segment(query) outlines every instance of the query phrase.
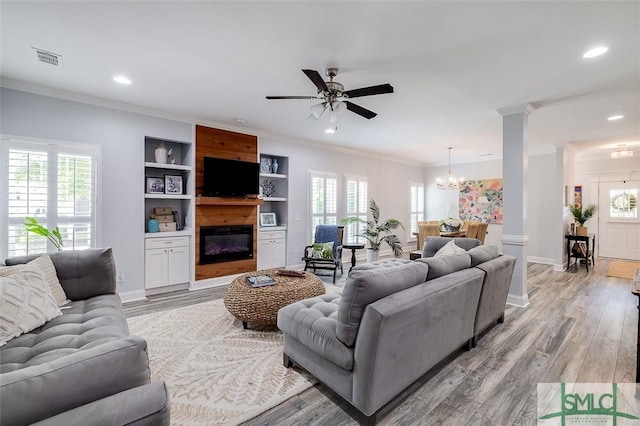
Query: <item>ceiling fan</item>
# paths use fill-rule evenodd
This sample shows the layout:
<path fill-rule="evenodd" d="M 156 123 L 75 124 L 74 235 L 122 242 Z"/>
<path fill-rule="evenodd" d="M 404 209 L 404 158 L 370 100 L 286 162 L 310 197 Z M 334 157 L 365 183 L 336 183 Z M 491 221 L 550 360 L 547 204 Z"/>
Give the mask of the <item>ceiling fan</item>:
<path fill-rule="evenodd" d="M 326 75 L 330 80 L 325 82 L 317 70 L 305 69 L 302 70 L 305 74 L 314 84 L 317 88 L 318 92 L 315 96 L 266 96 L 267 100 L 282 99 L 316 99 L 321 101 L 320 103 L 311 107 L 311 114 L 309 118 L 318 118 L 329 108 L 331 112 L 330 122 L 336 121 L 338 116 L 346 109 L 368 119 L 373 118 L 378 114 L 351 102 L 347 99 L 380 94 L 393 93 L 393 88 L 389 83 L 352 90 L 344 90 L 344 86 L 340 83 L 332 79 L 338 75 L 338 68 L 331 67 L 326 69 Z"/>

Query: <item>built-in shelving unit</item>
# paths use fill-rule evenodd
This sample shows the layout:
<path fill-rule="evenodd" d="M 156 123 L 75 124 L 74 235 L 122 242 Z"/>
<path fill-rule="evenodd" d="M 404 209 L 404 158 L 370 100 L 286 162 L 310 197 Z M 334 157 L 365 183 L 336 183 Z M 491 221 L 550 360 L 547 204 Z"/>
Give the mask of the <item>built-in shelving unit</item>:
<path fill-rule="evenodd" d="M 145 183 L 144 190 L 145 216 L 142 225 L 145 230 L 145 290 L 171 291 L 177 285 L 188 285 L 191 278 L 191 246 L 193 234 L 194 191 L 193 154 L 192 143 L 145 136 L 144 147 L 144 167 Z M 176 231 L 156 232 L 147 232 L 147 223 L 156 208 L 163 207 L 177 213 L 180 223 L 176 223 Z M 162 146 L 167 151 L 159 150 L 156 159 L 156 150 Z M 172 190 L 179 193 L 170 193 Z M 167 188 L 169 182 L 171 189 Z"/>
<path fill-rule="evenodd" d="M 261 196 L 265 204 L 260 207 L 260 213 L 266 213 L 271 212 L 276 213 L 277 227 L 260 227 L 258 235 L 258 265 L 259 269 L 277 268 L 286 266 L 286 234 L 288 218 L 288 185 L 289 157 L 264 153 L 260 155 L 261 168 L 260 177 Z"/>

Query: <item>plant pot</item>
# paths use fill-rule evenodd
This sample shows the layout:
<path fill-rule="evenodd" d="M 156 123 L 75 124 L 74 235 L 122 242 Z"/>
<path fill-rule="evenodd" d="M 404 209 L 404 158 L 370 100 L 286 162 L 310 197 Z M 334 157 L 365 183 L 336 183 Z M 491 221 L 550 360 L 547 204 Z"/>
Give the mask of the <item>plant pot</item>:
<path fill-rule="evenodd" d="M 579 236 L 588 236 L 588 227 L 578 225 L 577 227 L 576 225 L 576 235 Z"/>
<path fill-rule="evenodd" d="M 379 252 L 378 250 L 368 249 L 367 250 L 367 262 L 373 262 L 378 260 Z"/>

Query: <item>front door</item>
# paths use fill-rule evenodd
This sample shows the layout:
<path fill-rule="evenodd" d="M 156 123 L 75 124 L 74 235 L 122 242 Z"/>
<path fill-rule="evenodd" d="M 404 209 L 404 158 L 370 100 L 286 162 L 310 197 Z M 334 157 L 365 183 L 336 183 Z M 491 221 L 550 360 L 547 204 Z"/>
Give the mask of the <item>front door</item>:
<path fill-rule="evenodd" d="M 599 182 L 598 231 L 598 238 L 599 256 L 633 260 L 640 260 L 640 218 L 638 212 L 638 198 L 640 194 L 640 181 L 622 181 L 615 182 Z"/>

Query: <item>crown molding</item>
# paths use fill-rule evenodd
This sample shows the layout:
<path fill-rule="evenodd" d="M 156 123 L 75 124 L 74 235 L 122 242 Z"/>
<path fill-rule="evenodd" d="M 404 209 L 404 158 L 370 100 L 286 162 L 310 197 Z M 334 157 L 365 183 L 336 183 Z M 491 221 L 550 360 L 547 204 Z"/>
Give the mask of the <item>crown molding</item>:
<path fill-rule="evenodd" d="M 507 116 L 519 114 L 524 114 L 528 116 L 532 114 L 536 109 L 531 103 L 525 103 L 527 104 L 522 104 L 504 107 L 502 108 L 498 108 L 496 111 L 504 117 Z"/>

